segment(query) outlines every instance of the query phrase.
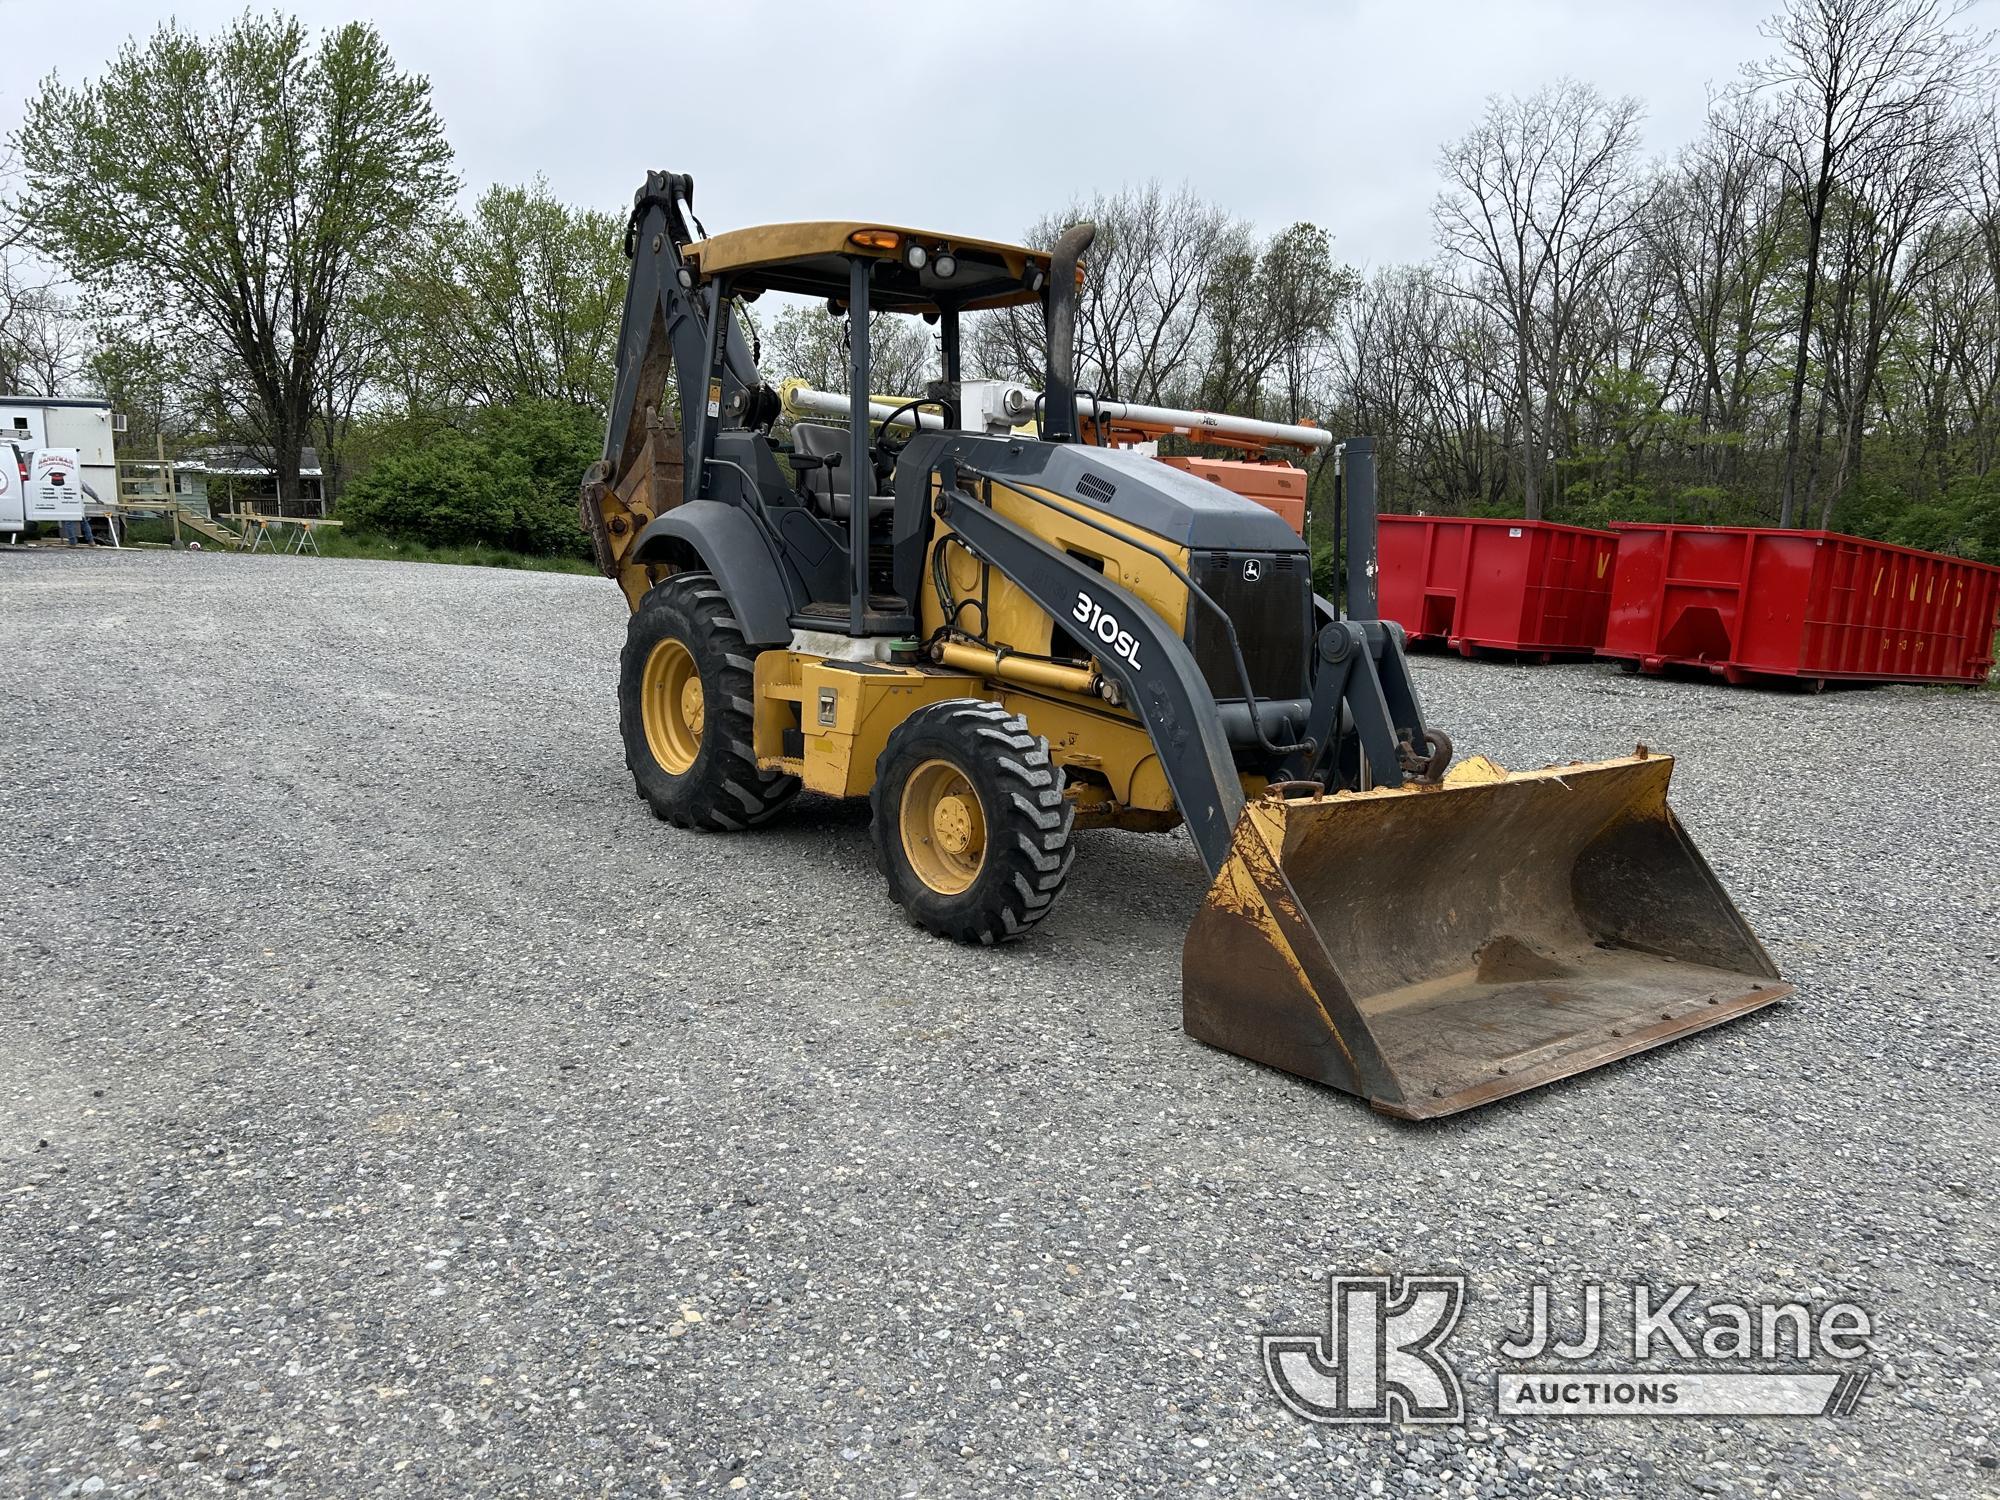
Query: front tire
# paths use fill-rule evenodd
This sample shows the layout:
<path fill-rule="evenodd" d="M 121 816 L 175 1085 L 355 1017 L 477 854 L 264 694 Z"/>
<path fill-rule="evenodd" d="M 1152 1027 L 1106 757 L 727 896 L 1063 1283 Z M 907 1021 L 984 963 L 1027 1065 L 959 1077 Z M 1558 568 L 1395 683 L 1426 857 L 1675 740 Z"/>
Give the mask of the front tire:
<path fill-rule="evenodd" d="M 645 594 L 629 622 L 619 677 L 620 722 L 627 763 L 637 790 L 658 817 L 682 827 L 732 832 L 755 826 L 775 817 L 798 792 L 798 779 L 758 768 L 753 746 L 754 656 L 714 579 L 708 574 L 680 573 L 664 581 Z"/>
<path fill-rule="evenodd" d="M 877 764 L 871 800 L 877 859 L 892 898 L 926 930 L 966 943 L 993 944 L 1022 936 L 1051 910 L 1069 871 L 1074 810 L 1064 797 L 1064 772 L 1052 762 L 1046 741 L 1032 732 L 1022 718 L 985 699 L 954 699 L 919 709 L 893 731 Z"/>

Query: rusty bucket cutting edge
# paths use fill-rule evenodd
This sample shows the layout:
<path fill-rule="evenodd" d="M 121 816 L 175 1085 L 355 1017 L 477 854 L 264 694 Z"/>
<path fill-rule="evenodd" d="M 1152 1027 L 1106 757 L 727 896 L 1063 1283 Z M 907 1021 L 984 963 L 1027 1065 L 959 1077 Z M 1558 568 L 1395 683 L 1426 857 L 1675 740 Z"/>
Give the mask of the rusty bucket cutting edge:
<path fill-rule="evenodd" d="M 1779 1000 L 1792 992 L 1666 804 L 1672 759 L 1643 753 L 1615 760 L 1510 774 L 1477 756 L 1452 770 L 1442 786 L 1252 801 L 1238 822 L 1231 855 L 1189 931 L 1183 957 L 1184 1029 L 1203 1042 L 1365 1097 L 1377 1110 L 1414 1120 L 1452 1114 L 1628 1056 Z"/>

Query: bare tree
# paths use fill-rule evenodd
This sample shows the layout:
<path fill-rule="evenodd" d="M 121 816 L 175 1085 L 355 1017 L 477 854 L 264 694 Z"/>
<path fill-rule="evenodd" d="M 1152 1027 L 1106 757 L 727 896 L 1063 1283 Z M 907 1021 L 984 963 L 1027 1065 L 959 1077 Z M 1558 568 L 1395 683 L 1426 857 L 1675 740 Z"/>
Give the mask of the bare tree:
<path fill-rule="evenodd" d="M 1397 508 L 1438 508 L 1454 512 L 1498 504 L 1508 487 L 1510 385 L 1496 320 L 1484 307 L 1460 295 L 1430 268 L 1394 267 L 1380 271 L 1363 283 L 1347 305 L 1335 348 L 1335 402 L 1348 429 L 1377 436 L 1383 502 Z"/>
<path fill-rule="evenodd" d="M 1968 449 L 1964 461 L 1982 478 L 2000 461 L 2000 106 L 1989 103 L 1969 130 L 1965 172 L 1957 186 L 1960 220 L 1938 231 L 1968 240 L 1968 254 L 1954 261 L 1949 283 L 1929 305 L 1931 339 L 1923 345 L 1929 363 L 1949 368 L 1952 399 Z M 1931 440 L 1942 447 L 1953 439 L 1942 408 Z M 1952 465 L 1941 452 L 1938 459 L 1940 480 Z"/>
<path fill-rule="evenodd" d="M 1695 480 L 1710 490 L 1736 480 L 1746 432 L 1765 380 L 1775 338 L 1770 309 L 1783 290 L 1787 249 L 1784 183 L 1758 135 L 1767 123 L 1753 101 L 1737 98 L 1717 101 L 1704 135 L 1678 155 L 1646 220 L 1647 247 L 1669 279 L 1672 304 L 1667 317 L 1667 337 L 1678 340 L 1695 388 L 1684 393 L 1687 439 L 1694 451 Z"/>
<path fill-rule="evenodd" d="M 1493 98 L 1480 124 L 1442 152 L 1439 165 L 1447 183 L 1433 210 L 1443 250 L 1464 262 L 1470 272 L 1462 288 L 1494 314 L 1510 338 L 1524 510 L 1529 518 L 1541 517 L 1543 465 L 1562 391 L 1561 370 L 1574 351 L 1577 315 L 1593 289 L 1636 232 L 1643 199 L 1631 166 L 1638 147 L 1640 107 L 1635 99 L 1608 100 L 1588 86 L 1566 79 L 1527 98 Z"/>
<path fill-rule="evenodd" d="M 1085 219 L 1096 225 L 1096 238 L 1086 257 L 1086 279 L 1078 305 L 1077 362 L 1079 385 L 1103 395 L 1148 402 L 1191 399 L 1210 324 L 1211 297 L 1218 286 L 1214 271 L 1226 255 L 1243 251 L 1249 245 L 1248 229 L 1184 187 L 1170 194 L 1155 183 L 1098 197 L 1038 222 L 1027 233 L 1026 243 L 1045 248 L 1069 225 Z M 972 337 L 973 363 L 988 376 L 1038 383 L 1046 368 L 1046 333 L 1035 308 L 1016 308 L 983 316 Z"/>
<path fill-rule="evenodd" d="M 44 396 L 56 396 L 79 371 L 88 346 L 87 334 L 72 298 L 65 292 L 60 271 L 38 256 L 30 242 L 32 203 L 21 183 L 19 155 L 10 142 L 0 145 L 0 392 Z"/>
<path fill-rule="evenodd" d="M 1802 274 L 1780 483 L 1780 525 L 1790 526 L 1796 517 L 1805 393 L 1820 298 L 1824 236 L 1836 191 L 1862 158 L 1906 129 L 1912 117 L 1960 100 L 1992 76 L 1984 39 L 1954 27 L 1970 0 L 1786 0 L 1785 8 L 1761 29 L 1778 51 L 1745 69 L 1740 91 L 1774 95 L 1777 114 L 1761 142 L 1786 173 L 1804 231 Z"/>
<path fill-rule="evenodd" d="M 1819 526 L 1828 526 L 1834 506 L 1860 472 L 1864 428 L 1891 330 L 1917 292 L 1971 246 L 1963 236 L 1933 233 L 1951 214 L 1966 161 L 1967 123 L 1954 100 L 1938 98 L 1904 116 L 1897 130 L 1879 139 L 1858 168 L 1847 216 L 1854 225 L 1846 299 L 1852 310 L 1843 321 L 1847 337 L 1842 359 L 1845 377 L 1839 405 L 1842 422 L 1834 475 L 1820 506 Z"/>
<path fill-rule="evenodd" d="M 1900 391 L 1879 392 L 1874 414 L 1887 447 L 1909 454 L 1920 483 L 1942 493 L 1959 475 L 1981 478 L 1993 468 L 1996 456 L 1995 418 L 2000 415 L 2000 309 L 1975 227 L 1961 218 L 1934 226 L 1922 243 L 1915 255 L 1936 265 L 1935 273 L 1918 279 L 1901 316 L 1892 321 L 1882 360 Z"/>
<path fill-rule="evenodd" d="M 90 334 L 73 301 L 53 287 L 30 287 L 0 293 L 7 303 L 4 334 L 0 334 L 0 388 L 17 393 L 49 397 L 62 395 L 81 373 L 91 348 Z"/>
<path fill-rule="evenodd" d="M 796 377 L 814 388 L 845 393 L 848 387 L 850 353 L 847 315 L 830 313 L 821 305 L 794 304 L 782 307 L 769 322 L 759 317 L 759 336 L 767 378 Z M 870 376 L 874 393 L 914 397 L 922 394 L 927 383 L 937 377 L 941 364 L 929 326 L 907 315 L 875 313 L 869 319 Z"/>

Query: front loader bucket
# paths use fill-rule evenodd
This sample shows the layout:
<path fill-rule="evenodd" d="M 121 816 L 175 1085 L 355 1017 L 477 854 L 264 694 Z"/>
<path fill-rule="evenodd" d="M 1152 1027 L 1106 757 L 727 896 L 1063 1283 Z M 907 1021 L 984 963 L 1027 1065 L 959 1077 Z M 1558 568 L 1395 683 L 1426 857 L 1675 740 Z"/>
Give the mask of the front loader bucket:
<path fill-rule="evenodd" d="M 1413 1119 L 1451 1114 L 1639 1052 L 1770 1003 L 1792 993 L 1666 804 L 1672 760 L 1642 752 L 1630 758 L 1511 775 L 1477 757 L 1453 769 L 1442 785 L 1251 802 L 1237 824 L 1231 854 L 1190 931 L 1184 949 L 1184 1026 L 1193 1038 L 1362 1096 L 1382 1112 Z"/>

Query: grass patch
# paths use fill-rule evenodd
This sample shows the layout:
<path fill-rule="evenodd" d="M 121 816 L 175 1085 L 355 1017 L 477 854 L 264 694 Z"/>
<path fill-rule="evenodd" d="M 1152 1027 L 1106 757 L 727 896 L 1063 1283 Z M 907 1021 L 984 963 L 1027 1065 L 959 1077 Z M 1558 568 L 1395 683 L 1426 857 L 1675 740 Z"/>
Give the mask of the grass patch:
<path fill-rule="evenodd" d="M 487 567 L 596 576 L 598 570 L 588 561 L 575 557 L 526 554 L 479 544 L 434 547 L 417 541 L 397 540 L 377 534 L 327 527 L 314 533 L 324 556 Z M 125 525 L 124 536 L 129 543 L 172 543 L 172 524 L 164 518 L 130 518 Z M 223 545 L 200 535 L 191 526 L 182 526 L 182 541 L 199 541 L 205 550 L 226 550 Z M 295 533 L 287 530 L 278 541 L 281 549 L 287 547 Z M 232 530 L 238 529 L 237 523 L 223 521 Z"/>
<path fill-rule="evenodd" d="M 122 522 L 121 529 L 123 540 L 128 544 L 171 544 L 173 537 L 172 525 L 167 519 L 152 517 L 128 517 Z M 183 538 L 192 537 L 201 538 L 190 528 L 183 528 Z"/>
<path fill-rule="evenodd" d="M 436 546 L 410 540 L 399 540 L 372 533 L 326 528 L 315 533 L 320 549 L 326 556 L 499 568 L 596 576 L 598 570 L 590 561 L 572 556 L 526 554 L 481 544 Z"/>

